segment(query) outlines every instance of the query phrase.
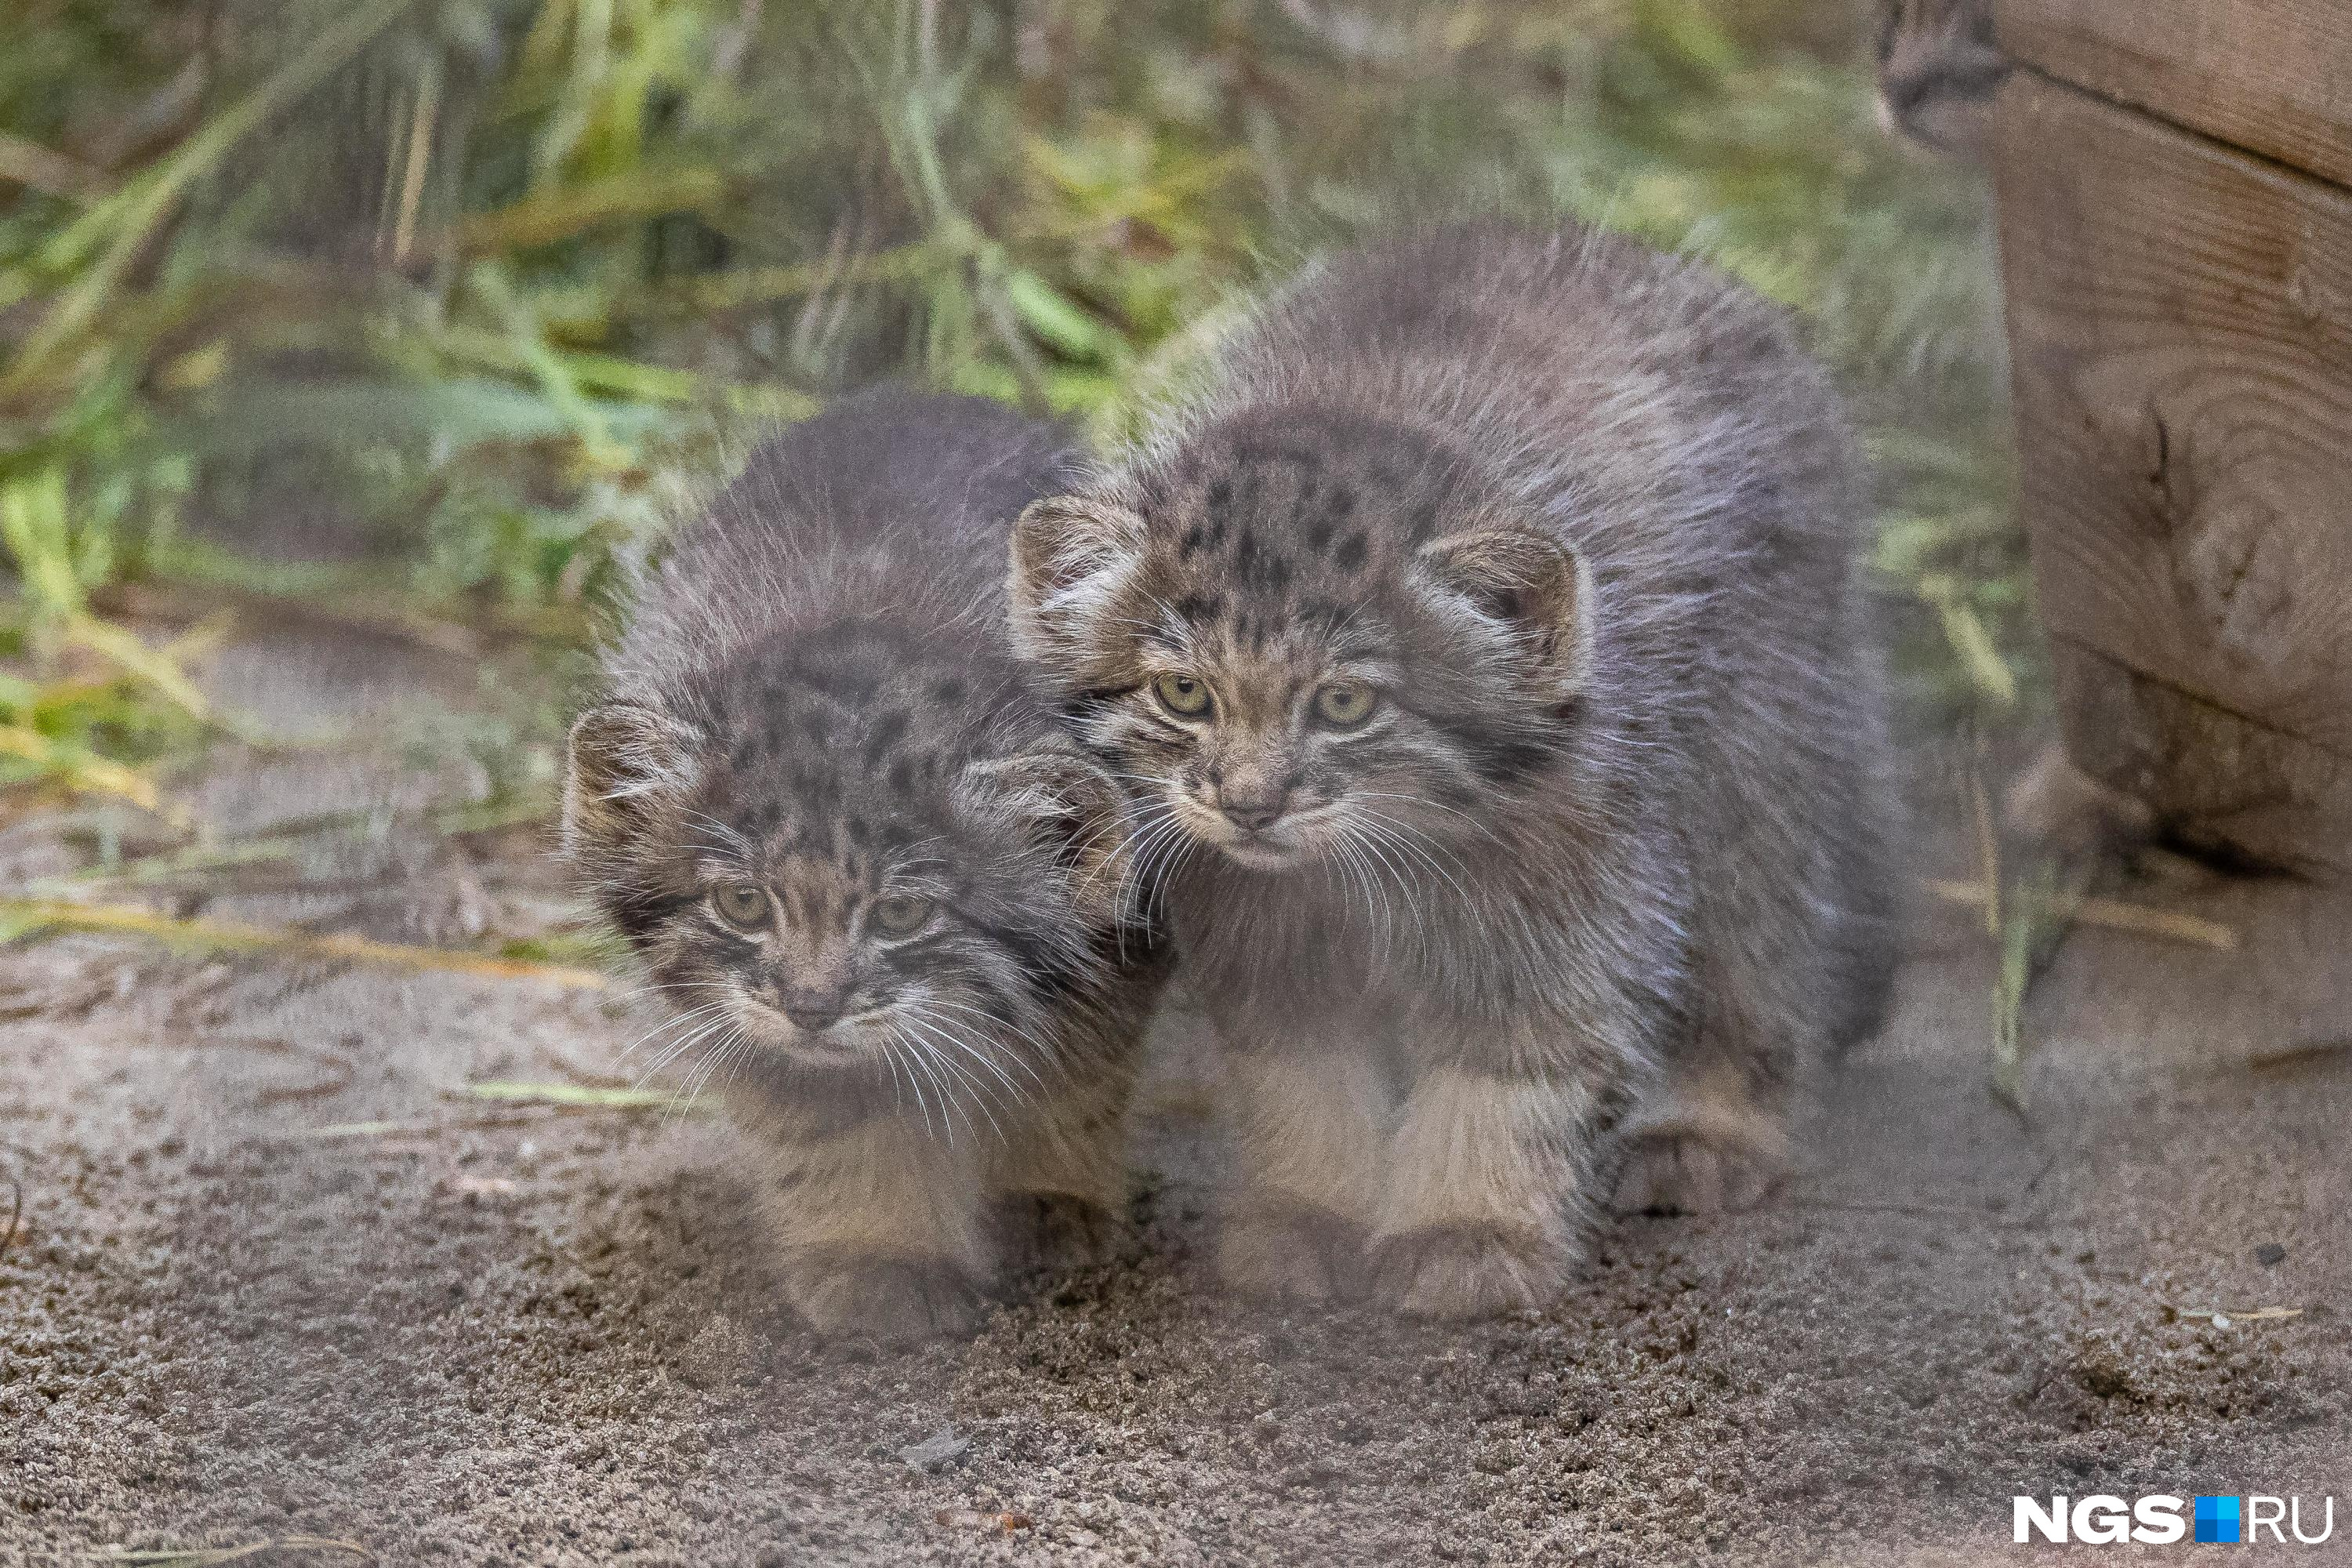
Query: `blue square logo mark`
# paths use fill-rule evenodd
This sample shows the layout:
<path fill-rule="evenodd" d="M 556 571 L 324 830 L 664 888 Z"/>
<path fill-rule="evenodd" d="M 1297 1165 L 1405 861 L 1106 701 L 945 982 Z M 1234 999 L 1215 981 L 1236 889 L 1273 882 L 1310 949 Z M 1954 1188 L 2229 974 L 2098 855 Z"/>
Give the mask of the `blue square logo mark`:
<path fill-rule="evenodd" d="M 2199 1542 L 2221 1543 L 2237 1543 L 2241 1542 L 2242 1523 L 2241 1500 L 2233 1496 L 2200 1496 L 2194 1499 L 2194 1540 Z"/>

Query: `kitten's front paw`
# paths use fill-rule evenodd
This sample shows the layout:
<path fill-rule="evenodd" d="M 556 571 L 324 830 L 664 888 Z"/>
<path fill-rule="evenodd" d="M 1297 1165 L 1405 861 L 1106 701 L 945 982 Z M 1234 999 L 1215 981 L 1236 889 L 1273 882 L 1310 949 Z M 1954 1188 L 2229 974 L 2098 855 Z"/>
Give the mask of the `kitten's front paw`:
<path fill-rule="evenodd" d="M 1003 1270 L 1007 1279 L 1040 1273 L 1055 1273 L 1095 1267 L 1115 1260 L 1128 1234 L 1122 1220 L 1100 1205 L 1071 1194 L 1009 1194 L 997 1202 L 994 1218 Z"/>
<path fill-rule="evenodd" d="M 1740 1141 L 1669 1126 L 1643 1131 L 1628 1143 L 1612 1205 L 1620 1212 L 1714 1214 L 1752 1208 L 1765 1197 L 1780 1173 L 1781 1163 L 1775 1154 Z"/>
<path fill-rule="evenodd" d="M 1364 1228 L 1337 1215 L 1287 1204 L 1244 1206 L 1228 1215 L 1218 1241 L 1218 1269 L 1224 1285 L 1238 1293 L 1320 1301 L 1352 1299 L 1364 1293 Z"/>
<path fill-rule="evenodd" d="M 795 1293 L 795 1303 L 814 1327 L 827 1337 L 863 1337 L 895 1345 L 967 1331 L 976 1324 L 985 1306 L 980 1289 L 965 1272 L 943 1259 L 887 1258 L 866 1260 L 813 1272 Z"/>
<path fill-rule="evenodd" d="M 1548 1306 L 1563 1284 L 1570 1260 L 1568 1248 L 1554 1237 L 1483 1226 L 1436 1226 L 1383 1238 L 1374 1249 L 1377 1277 L 1382 1296 L 1400 1310 L 1433 1317 L 1472 1318 Z"/>

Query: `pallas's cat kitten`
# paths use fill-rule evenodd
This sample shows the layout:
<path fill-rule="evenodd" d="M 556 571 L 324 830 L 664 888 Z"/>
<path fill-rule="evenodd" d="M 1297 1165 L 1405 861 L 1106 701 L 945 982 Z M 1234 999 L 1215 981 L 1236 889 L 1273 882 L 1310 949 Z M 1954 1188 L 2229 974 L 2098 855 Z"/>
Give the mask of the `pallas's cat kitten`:
<path fill-rule="evenodd" d="M 715 1083 L 766 1154 L 761 1180 L 791 1300 L 818 1328 L 898 1338 L 957 1325 L 975 1306 L 1006 1247 L 1101 1240 L 1124 1198 L 1118 1136 L 1142 1021 L 1160 976 L 1149 934 L 1126 918 L 1127 831 L 1118 786 L 1070 744 L 1004 645 L 1001 585 L 1009 521 L 1066 472 L 1056 432 L 979 401 L 881 393 L 853 399 L 765 444 L 645 585 L 631 628 L 606 663 L 607 695 L 572 731 L 564 838 L 601 910 L 623 931 L 674 1017 L 655 1041 Z"/>
<path fill-rule="evenodd" d="M 1220 384 L 1117 469 L 1029 509 L 1016 527 L 1010 577 L 1014 640 L 1060 682 L 1078 731 L 1138 795 L 1139 843 L 1224 1054 L 1240 1170 L 1219 1253 L 1234 1286 L 1316 1297 L 1368 1286 L 1406 1310 L 1464 1315 L 1542 1303 L 1562 1280 L 1604 1181 L 1627 1206 L 1708 1208 L 1752 1201 L 1784 1157 L 1790 1100 L 1810 1065 L 1874 1017 L 1888 966 L 1881 679 L 1853 564 L 1864 487 L 1840 406 L 1775 310 L 1721 276 L 1593 232 L 1530 236 L 1492 225 L 1405 237 L 1328 263 L 1269 308 L 1227 353 Z"/>

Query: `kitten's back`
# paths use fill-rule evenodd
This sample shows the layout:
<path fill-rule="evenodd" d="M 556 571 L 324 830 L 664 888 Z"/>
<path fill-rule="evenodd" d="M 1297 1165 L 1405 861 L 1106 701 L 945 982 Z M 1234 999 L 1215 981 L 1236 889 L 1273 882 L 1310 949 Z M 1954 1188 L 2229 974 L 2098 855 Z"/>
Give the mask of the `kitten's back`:
<path fill-rule="evenodd" d="M 1003 568 L 1010 521 L 1029 502 L 1066 483 L 1075 458 L 1061 432 L 985 400 L 883 388 L 844 400 L 759 447 L 733 481 L 678 538 L 636 594 L 635 616 L 610 667 L 622 682 L 667 687 L 693 668 L 715 667 L 752 644 L 841 619 L 875 616 L 991 647 L 1002 616 Z"/>
<path fill-rule="evenodd" d="M 1838 1044 L 1868 1029 L 1884 994 L 1896 909 L 1886 872 L 1895 772 L 1874 617 L 1861 576 L 1868 471 L 1835 391 L 1782 310 L 1718 271 L 1580 226 L 1543 235 L 1484 222 L 1439 229 L 1339 258 L 1273 307 L 1238 350 L 1210 417 L 1258 405 L 1318 405 L 1362 413 L 1432 437 L 1519 499 L 1515 510 L 1575 546 L 1591 564 L 1598 585 L 1589 744 L 1680 799 L 1673 814 L 1690 856 L 1711 868 L 1696 918 L 1705 949 L 1738 959 L 1748 992 L 1794 1037 L 1840 997 L 1822 1036 Z M 1782 904 L 1792 897 L 1811 913 L 1798 921 Z"/>
<path fill-rule="evenodd" d="M 1779 309 L 1716 270 L 1578 226 L 1539 235 L 1496 222 L 1442 228 L 1339 258 L 1278 301 L 1238 349 L 1211 416 L 1255 405 L 1314 405 L 1349 410 L 1432 435 L 1525 500 L 1528 521 L 1548 527 L 1583 552 L 1600 581 L 1610 634 L 1595 681 L 1631 710 L 1687 715 L 1705 704 L 1710 672 L 1700 650 L 1810 650 L 1817 670 L 1843 667 L 1863 502 L 1862 463 L 1836 395 Z"/>

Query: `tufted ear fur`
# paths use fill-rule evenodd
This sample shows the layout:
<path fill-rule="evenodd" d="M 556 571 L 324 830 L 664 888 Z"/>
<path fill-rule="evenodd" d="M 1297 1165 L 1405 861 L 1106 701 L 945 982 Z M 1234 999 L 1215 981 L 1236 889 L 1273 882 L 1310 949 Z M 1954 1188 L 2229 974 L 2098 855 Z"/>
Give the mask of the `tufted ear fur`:
<path fill-rule="evenodd" d="M 1125 892 L 1131 863 L 1132 837 L 1122 794 L 1108 772 L 1070 752 L 1051 751 L 974 763 L 966 768 L 957 790 L 958 798 L 974 810 L 1009 814 L 1022 821 L 1040 846 L 1049 850 L 1072 874 L 1074 901 L 1083 921 L 1093 930 L 1110 930 L 1128 919 Z"/>
<path fill-rule="evenodd" d="M 1549 694 L 1564 699 L 1580 689 L 1590 669 L 1593 636 L 1594 587 L 1591 569 L 1580 553 L 1546 535 L 1521 529 L 1496 529 L 1441 537 L 1421 547 L 1416 560 L 1433 586 L 1509 636 L 1523 657 L 1528 676 Z"/>
<path fill-rule="evenodd" d="M 1080 496 L 1059 496 L 1034 501 L 1021 513 L 1013 529 L 1007 589 L 1011 634 L 1016 649 L 1026 658 L 1054 665 L 1055 653 L 1077 640 L 1089 611 L 1102 603 L 1142 551 L 1145 534 L 1144 520 L 1125 507 Z"/>
<path fill-rule="evenodd" d="M 591 709 L 575 722 L 569 738 L 567 775 L 562 809 L 562 839 L 565 849 L 575 857 L 593 858 L 616 852 L 645 829 L 665 805 L 681 798 L 696 781 L 698 737 L 679 721 L 652 707 L 617 700 Z"/>

